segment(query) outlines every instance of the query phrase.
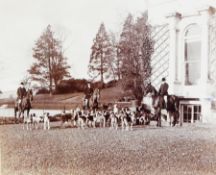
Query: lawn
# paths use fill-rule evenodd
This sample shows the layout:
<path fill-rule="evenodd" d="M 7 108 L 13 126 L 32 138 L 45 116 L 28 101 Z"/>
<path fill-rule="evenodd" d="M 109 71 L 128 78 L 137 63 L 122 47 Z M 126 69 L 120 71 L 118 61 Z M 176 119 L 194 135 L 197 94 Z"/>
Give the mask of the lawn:
<path fill-rule="evenodd" d="M 1 171 L 2 175 L 11 175 L 15 174 L 20 175 L 52 175 L 94 175 L 99 174 L 103 175 L 122 174 L 147 175 L 151 174 L 158 175 L 164 175 L 168 174 L 175 175 L 180 175 L 184 174 L 193 175 L 205 175 L 216 174 L 216 127 L 203 124 L 197 125 L 186 125 L 182 127 L 178 126 L 174 128 L 168 127 L 157 128 L 153 125 L 146 127 L 135 127 L 133 131 L 112 130 L 108 128 L 87 128 L 83 130 L 76 128 L 60 128 L 58 122 L 52 122 L 50 131 L 37 130 L 27 131 L 22 129 L 22 124 L 12 125 L 6 125 L 0 126 L 1 152 Z"/>
<path fill-rule="evenodd" d="M 47 94 L 43 94 L 35 95 L 32 103 L 32 107 L 36 109 L 69 109 L 74 108 L 78 106 L 82 106 L 83 103 L 84 93 L 80 92 L 76 92 L 78 93 L 58 94 L 53 95 Z M 119 86 L 115 87 L 114 87 L 103 89 L 101 91 L 101 97 L 100 101 L 102 105 L 103 104 L 113 103 L 117 101 L 123 96 L 126 94 L 124 93 L 123 89 Z M 14 100 L 16 99 L 7 98 L 9 99 L 0 99 L 0 106 L 3 105 L 7 104 L 10 107 L 14 107 Z"/>

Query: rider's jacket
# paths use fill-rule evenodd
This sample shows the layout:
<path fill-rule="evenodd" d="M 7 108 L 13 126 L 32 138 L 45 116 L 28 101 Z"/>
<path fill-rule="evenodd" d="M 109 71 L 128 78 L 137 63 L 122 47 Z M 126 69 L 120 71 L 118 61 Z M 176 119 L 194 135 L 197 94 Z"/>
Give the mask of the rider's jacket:
<path fill-rule="evenodd" d="M 91 88 L 86 88 L 85 93 L 85 98 L 88 99 L 92 96 L 93 92 L 93 89 Z"/>
<path fill-rule="evenodd" d="M 19 87 L 17 90 L 17 98 L 19 99 L 23 99 L 27 94 L 27 92 L 25 88 L 23 87 Z"/>
<path fill-rule="evenodd" d="M 169 86 L 166 82 L 162 84 L 161 85 L 159 89 L 159 95 L 162 96 L 168 95 L 168 90 Z"/>

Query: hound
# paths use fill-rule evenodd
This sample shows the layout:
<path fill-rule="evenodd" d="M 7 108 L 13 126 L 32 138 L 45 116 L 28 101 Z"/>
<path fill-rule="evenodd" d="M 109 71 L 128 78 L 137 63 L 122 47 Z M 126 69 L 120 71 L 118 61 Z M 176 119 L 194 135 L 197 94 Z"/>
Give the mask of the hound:
<path fill-rule="evenodd" d="M 44 117 L 43 115 L 44 119 L 44 130 L 47 130 L 48 129 L 49 131 L 50 127 L 50 121 L 49 116 L 50 118 L 49 113 L 44 113 Z"/>
<path fill-rule="evenodd" d="M 23 118 L 23 129 L 24 131 L 26 127 L 27 130 L 31 130 L 32 128 L 31 127 L 32 121 L 31 117 L 26 115 L 26 117 L 22 112 L 21 114 L 21 118 Z"/>
<path fill-rule="evenodd" d="M 105 127 L 106 123 L 106 119 L 103 112 L 96 111 L 95 114 L 93 121 L 93 127 L 95 128 L 96 127 L 96 123 L 99 123 L 100 128 L 101 127 Z"/>
<path fill-rule="evenodd" d="M 38 116 L 34 113 L 32 114 L 30 114 L 31 122 L 34 128 L 34 129 L 38 129 L 40 122 L 43 122 L 43 116 Z"/>
<path fill-rule="evenodd" d="M 86 124 L 90 127 L 95 127 L 94 119 L 95 115 L 96 114 L 92 111 L 89 111 L 87 115 L 87 117 Z"/>
<path fill-rule="evenodd" d="M 127 109 L 120 112 L 122 113 L 120 114 L 121 116 L 122 130 L 124 130 L 124 129 L 128 131 L 133 129 L 133 127 L 132 129 L 133 125 L 136 121 L 135 113 L 133 112 L 129 112 L 131 111 Z"/>
<path fill-rule="evenodd" d="M 111 112 L 110 117 L 111 120 L 110 123 L 111 121 L 110 128 L 113 128 L 117 130 L 118 129 L 118 125 L 119 117 L 118 113 Z"/>
<path fill-rule="evenodd" d="M 74 121 L 73 112 L 73 111 L 69 113 L 62 112 L 61 115 L 61 127 L 65 126 L 63 125 L 69 122 L 69 121 L 71 122 L 69 123 L 72 127 L 72 122 Z"/>
<path fill-rule="evenodd" d="M 84 112 L 83 110 L 81 111 L 76 111 L 77 120 L 77 124 L 78 128 L 80 128 L 84 129 L 85 125 L 86 127 L 86 122 L 87 116 Z"/>

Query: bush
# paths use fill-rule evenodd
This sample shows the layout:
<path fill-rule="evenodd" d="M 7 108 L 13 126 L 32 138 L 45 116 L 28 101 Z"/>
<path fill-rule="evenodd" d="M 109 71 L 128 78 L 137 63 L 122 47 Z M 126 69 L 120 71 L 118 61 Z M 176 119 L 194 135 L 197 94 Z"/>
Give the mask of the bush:
<path fill-rule="evenodd" d="M 104 86 L 104 84 L 100 81 L 96 82 L 95 81 L 92 85 L 93 89 L 98 88 L 98 89 L 102 89 Z"/>
<path fill-rule="evenodd" d="M 54 93 L 57 94 L 73 93 L 76 92 L 84 92 L 86 90 L 88 82 L 86 79 L 70 79 L 68 80 L 63 80 L 58 84 Z M 115 87 L 117 85 L 118 81 L 114 80 L 111 81 L 103 85 L 101 82 L 102 81 L 96 81 L 98 82 L 91 83 L 93 89 L 97 88 L 102 89 L 105 87 L 107 88 L 111 87 Z"/>
<path fill-rule="evenodd" d="M 49 90 L 43 87 L 44 88 L 39 89 L 36 93 L 37 94 L 49 94 L 50 93 Z"/>
<path fill-rule="evenodd" d="M 113 80 L 109 81 L 108 83 L 106 83 L 105 87 L 108 88 L 117 86 L 118 82 L 117 80 Z"/>
<path fill-rule="evenodd" d="M 70 79 L 68 80 L 62 80 L 57 86 L 55 93 L 57 94 L 72 93 L 77 92 L 81 92 L 85 91 L 85 90 L 87 86 L 88 81 L 84 79 Z"/>

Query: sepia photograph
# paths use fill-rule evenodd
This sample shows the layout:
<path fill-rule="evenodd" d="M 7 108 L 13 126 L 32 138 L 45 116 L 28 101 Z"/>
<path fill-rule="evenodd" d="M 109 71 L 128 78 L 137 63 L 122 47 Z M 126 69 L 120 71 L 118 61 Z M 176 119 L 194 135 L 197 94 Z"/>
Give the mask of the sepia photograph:
<path fill-rule="evenodd" d="M 0 175 L 216 175 L 216 0 L 39 0 L 0 0 Z"/>

